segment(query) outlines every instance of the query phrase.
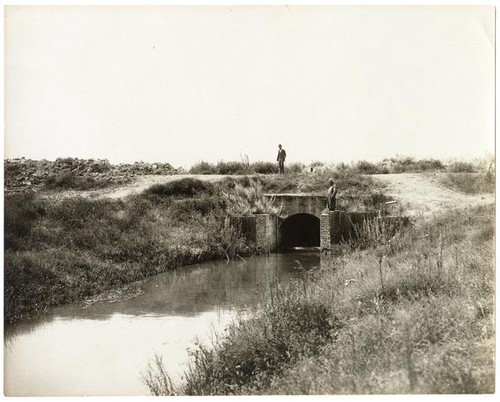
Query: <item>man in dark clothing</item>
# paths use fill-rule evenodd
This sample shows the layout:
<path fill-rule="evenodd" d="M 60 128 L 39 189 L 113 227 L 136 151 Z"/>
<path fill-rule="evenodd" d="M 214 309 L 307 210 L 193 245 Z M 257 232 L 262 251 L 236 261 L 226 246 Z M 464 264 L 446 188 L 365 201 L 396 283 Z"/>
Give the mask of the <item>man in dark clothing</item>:
<path fill-rule="evenodd" d="M 329 211 L 334 211 L 336 208 L 336 200 L 337 190 L 335 185 L 333 179 L 329 178 L 328 182 L 330 186 L 328 190 L 326 195 L 327 207 Z"/>
<path fill-rule="evenodd" d="M 278 147 L 279 148 L 277 158 L 278 163 L 279 167 L 279 172 L 280 174 L 284 174 L 284 164 L 286 156 L 286 153 L 281 144 L 279 144 Z"/>

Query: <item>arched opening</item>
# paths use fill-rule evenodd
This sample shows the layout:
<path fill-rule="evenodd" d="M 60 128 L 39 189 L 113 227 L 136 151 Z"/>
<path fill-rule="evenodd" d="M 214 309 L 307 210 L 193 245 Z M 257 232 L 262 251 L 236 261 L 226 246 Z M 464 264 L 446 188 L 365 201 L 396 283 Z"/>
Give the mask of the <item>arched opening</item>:
<path fill-rule="evenodd" d="M 279 228 L 278 245 L 279 249 L 284 249 L 296 247 L 320 247 L 320 219 L 314 215 L 303 213 L 298 213 L 300 214 L 291 215 L 282 222 Z"/>

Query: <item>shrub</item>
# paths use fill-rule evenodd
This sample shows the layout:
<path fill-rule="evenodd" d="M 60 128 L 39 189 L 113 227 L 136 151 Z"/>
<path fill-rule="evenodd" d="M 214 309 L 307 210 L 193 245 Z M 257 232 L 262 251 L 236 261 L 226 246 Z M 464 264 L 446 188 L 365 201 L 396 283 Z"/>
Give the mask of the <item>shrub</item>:
<path fill-rule="evenodd" d="M 441 161 L 436 159 L 422 159 L 424 160 L 420 160 L 417 162 L 418 170 L 423 171 L 439 171 L 444 169 L 445 167 Z"/>
<path fill-rule="evenodd" d="M 11 322 L 25 317 L 28 313 L 39 312 L 49 305 L 53 304 L 53 297 L 58 297 L 49 290 L 52 290 L 61 284 L 57 275 L 53 272 L 48 264 L 43 264 L 35 253 L 6 253 L 4 263 L 4 281 L 5 321 Z"/>
<path fill-rule="evenodd" d="M 305 167 L 305 165 L 299 162 L 294 162 L 296 163 L 289 164 L 289 165 L 285 167 L 287 173 L 300 173 L 304 171 Z"/>
<path fill-rule="evenodd" d="M 449 173 L 439 177 L 440 182 L 447 187 L 468 194 L 494 193 L 495 189 L 495 176 L 490 172 L 486 173 Z"/>
<path fill-rule="evenodd" d="M 223 196 L 227 207 L 227 212 L 237 215 L 263 213 L 270 213 L 275 214 L 279 211 L 273 204 L 274 201 L 264 196 L 264 189 L 261 183 L 259 181 L 249 180 L 249 186 L 245 186 L 235 183 L 234 187 L 229 191 L 223 192 Z"/>
<path fill-rule="evenodd" d="M 244 176 L 242 177 L 226 177 L 221 180 L 218 184 L 219 187 L 222 191 L 233 190 L 237 184 L 238 185 L 244 187 L 248 187 L 252 185 L 253 180 L 260 182 L 260 179 L 251 179 L 250 177 Z"/>
<path fill-rule="evenodd" d="M 170 206 L 170 214 L 178 219 L 183 220 L 190 219 L 190 216 L 195 213 L 199 213 L 202 215 L 207 215 L 212 212 L 219 208 L 221 204 L 217 198 L 211 197 L 199 197 L 201 198 L 180 199 L 174 200 Z"/>
<path fill-rule="evenodd" d="M 6 159 L 4 166 L 4 172 L 5 176 L 11 175 L 13 176 L 18 174 L 22 172 L 23 168 L 23 166 L 14 162 L 7 160 Z"/>
<path fill-rule="evenodd" d="M 309 165 L 309 167 L 314 169 L 319 167 L 323 167 L 325 165 L 324 162 L 318 161 L 312 161 Z"/>
<path fill-rule="evenodd" d="M 77 178 L 73 174 L 69 173 L 61 173 L 63 174 L 52 175 L 48 176 L 45 182 L 45 187 L 49 189 L 53 189 L 58 188 L 67 189 L 76 188 L 76 182 Z"/>
<path fill-rule="evenodd" d="M 233 174 L 245 174 L 249 172 L 249 167 L 246 163 L 240 162 L 229 162 L 219 161 L 216 166 L 215 169 L 217 173 L 222 175 Z"/>
<path fill-rule="evenodd" d="M 88 162 L 91 162 L 89 168 L 91 172 L 101 173 L 105 173 L 111 170 L 112 167 L 108 160 L 99 160 L 95 161 L 91 160 Z"/>
<path fill-rule="evenodd" d="M 448 171 L 454 173 L 472 173 L 476 172 L 476 170 L 475 166 L 471 163 L 467 162 L 456 161 L 451 163 L 448 166 Z"/>
<path fill-rule="evenodd" d="M 398 172 L 408 172 L 415 163 L 415 159 L 412 157 L 399 157 L 401 158 L 392 159 L 395 165 L 395 170 Z"/>
<path fill-rule="evenodd" d="M 184 178 L 182 179 L 173 181 L 163 184 L 157 184 L 150 187 L 144 191 L 144 194 L 149 195 L 153 195 L 163 197 L 192 197 L 203 194 L 213 194 L 214 190 L 213 184 L 201 180 L 190 178 Z"/>
<path fill-rule="evenodd" d="M 344 172 L 349 170 L 349 165 L 343 162 L 341 162 L 335 166 L 335 171 L 338 172 Z"/>
<path fill-rule="evenodd" d="M 64 158 L 58 158 L 55 160 L 55 164 L 62 165 L 66 165 L 73 166 L 77 164 L 78 163 L 78 159 L 76 158 L 66 157 Z"/>
<path fill-rule="evenodd" d="M 376 192 L 370 193 L 368 197 L 364 199 L 364 203 L 367 208 L 368 209 L 373 210 L 377 210 L 382 209 L 385 205 L 385 203 L 392 200 L 392 198 L 388 196 L 386 196 L 383 192 L 379 191 L 374 191 Z"/>
<path fill-rule="evenodd" d="M 112 184 L 107 180 L 99 180 L 92 177 L 81 177 L 69 172 L 50 175 L 45 179 L 44 186 L 46 189 L 55 190 L 87 190 L 95 188 L 103 188 Z"/>
<path fill-rule="evenodd" d="M 206 233 L 207 245 L 210 249 L 213 255 L 221 258 L 225 257 L 229 260 L 237 257 L 238 253 L 244 253 L 249 250 L 241 234 L 237 228 L 232 225 L 230 220 L 228 217 L 218 218 L 209 215 L 204 219 L 203 224 L 206 229 Z"/>
<path fill-rule="evenodd" d="M 93 200 L 81 197 L 66 198 L 60 202 L 53 205 L 47 211 L 47 218 L 55 223 L 62 224 L 64 228 L 71 230 L 72 229 L 88 226 L 92 227 L 92 224 L 105 220 L 110 217 L 112 213 L 118 206 L 116 202 L 107 199 Z"/>
<path fill-rule="evenodd" d="M 375 164 L 370 162 L 364 161 L 358 161 L 356 165 L 356 169 L 359 173 L 366 174 L 374 174 L 378 172 Z"/>
<path fill-rule="evenodd" d="M 30 234 L 34 226 L 37 219 L 45 214 L 45 209 L 44 204 L 36 199 L 33 192 L 6 195 L 4 202 L 4 245 L 5 249 L 11 249 L 15 250 L 20 248 L 24 245 L 26 239 Z"/>
<path fill-rule="evenodd" d="M 215 174 L 216 172 L 216 168 L 211 164 L 207 162 L 203 161 L 202 161 L 198 163 L 197 163 L 190 168 L 189 172 L 192 174 Z"/>
<path fill-rule="evenodd" d="M 278 168 L 277 163 L 257 161 L 259 162 L 255 162 L 250 165 L 250 171 L 260 174 L 274 174 L 278 173 Z"/>

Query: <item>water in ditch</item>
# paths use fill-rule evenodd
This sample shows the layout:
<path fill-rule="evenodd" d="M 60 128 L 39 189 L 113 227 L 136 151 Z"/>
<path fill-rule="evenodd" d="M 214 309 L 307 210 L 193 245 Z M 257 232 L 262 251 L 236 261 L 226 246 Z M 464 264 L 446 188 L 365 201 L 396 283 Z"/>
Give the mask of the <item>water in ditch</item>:
<path fill-rule="evenodd" d="M 7 396 L 148 395 L 149 391 L 140 378 L 155 355 L 161 356 L 169 373 L 175 381 L 180 381 L 188 363 L 190 349 L 194 349 L 197 342 L 208 345 L 215 334 L 221 334 L 231 321 L 265 299 L 271 282 L 277 281 L 283 285 L 302 278 L 304 270 L 320 264 L 319 252 L 310 252 L 273 254 L 229 262 L 222 261 L 205 263 L 180 269 L 150 278 L 139 285 L 140 294 L 127 300 L 98 302 L 88 305 L 81 303 L 56 308 L 44 317 L 19 323 L 6 329 L 4 341 L 4 391 Z"/>

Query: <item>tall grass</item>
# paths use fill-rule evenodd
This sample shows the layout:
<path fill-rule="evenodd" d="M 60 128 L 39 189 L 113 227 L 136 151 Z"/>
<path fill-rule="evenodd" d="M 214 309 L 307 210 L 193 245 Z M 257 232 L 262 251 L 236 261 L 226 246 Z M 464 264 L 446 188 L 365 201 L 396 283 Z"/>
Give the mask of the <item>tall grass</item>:
<path fill-rule="evenodd" d="M 467 194 L 477 194 L 494 193 L 495 189 L 495 176 L 494 172 L 489 171 L 485 173 L 449 173 L 439 177 L 441 184 L 454 190 Z"/>
<path fill-rule="evenodd" d="M 264 196 L 264 190 L 262 184 L 258 181 L 252 180 L 246 185 L 236 183 L 231 190 L 223 193 L 224 198 L 227 208 L 228 213 L 235 215 L 256 214 L 266 213 L 277 214 L 278 208 L 273 205 L 273 199 Z"/>
<path fill-rule="evenodd" d="M 372 237 L 375 241 L 367 248 L 335 254 L 322 260 L 322 265 L 303 286 L 287 291 L 280 290 L 250 319 L 234 325 L 225 337 L 217 340 L 212 348 L 198 350 L 183 382 L 159 393 L 195 395 L 258 394 L 374 394 L 409 393 L 494 393 L 495 366 L 494 355 L 494 224 L 492 218 L 495 208 L 491 205 L 467 211 L 467 215 L 458 210 L 406 228 L 389 238 Z"/>
<path fill-rule="evenodd" d="M 145 194 L 166 197 L 192 197 L 204 194 L 213 194 L 215 190 L 214 185 L 208 182 L 203 181 L 191 178 L 184 178 L 177 180 L 161 184 L 157 184 L 152 186 L 145 190 Z"/>
<path fill-rule="evenodd" d="M 267 393 L 486 393 L 494 391 L 493 333 L 494 291 L 493 206 L 468 211 L 468 217 L 457 210 L 420 226 L 408 228 L 392 238 L 390 242 L 382 241 L 372 249 L 357 252 L 347 256 L 337 256 L 323 266 L 323 275 L 315 290 L 324 303 L 328 303 L 339 318 L 347 324 L 337 339 L 325 348 L 321 357 L 304 360 L 274 383 Z M 297 373 L 309 373 L 306 377 Z"/>
<path fill-rule="evenodd" d="M 235 174 L 240 175 L 245 174 L 254 173 L 254 171 L 250 169 L 248 164 L 246 162 L 228 161 L 230 162 L 220 161 L 214 165 L 204 161 L 202 161 L 192 166 L 189 172 L 192 174 L 215 174 L 228 175 Z"/>
<path fill-rule="evenodd" d="M 252 163 L 249 167 L 250 171 L 259 174 L 277 174 L 279 171 L 277 163 L 269 162 L 265 162 L 259 161 Z"/>

